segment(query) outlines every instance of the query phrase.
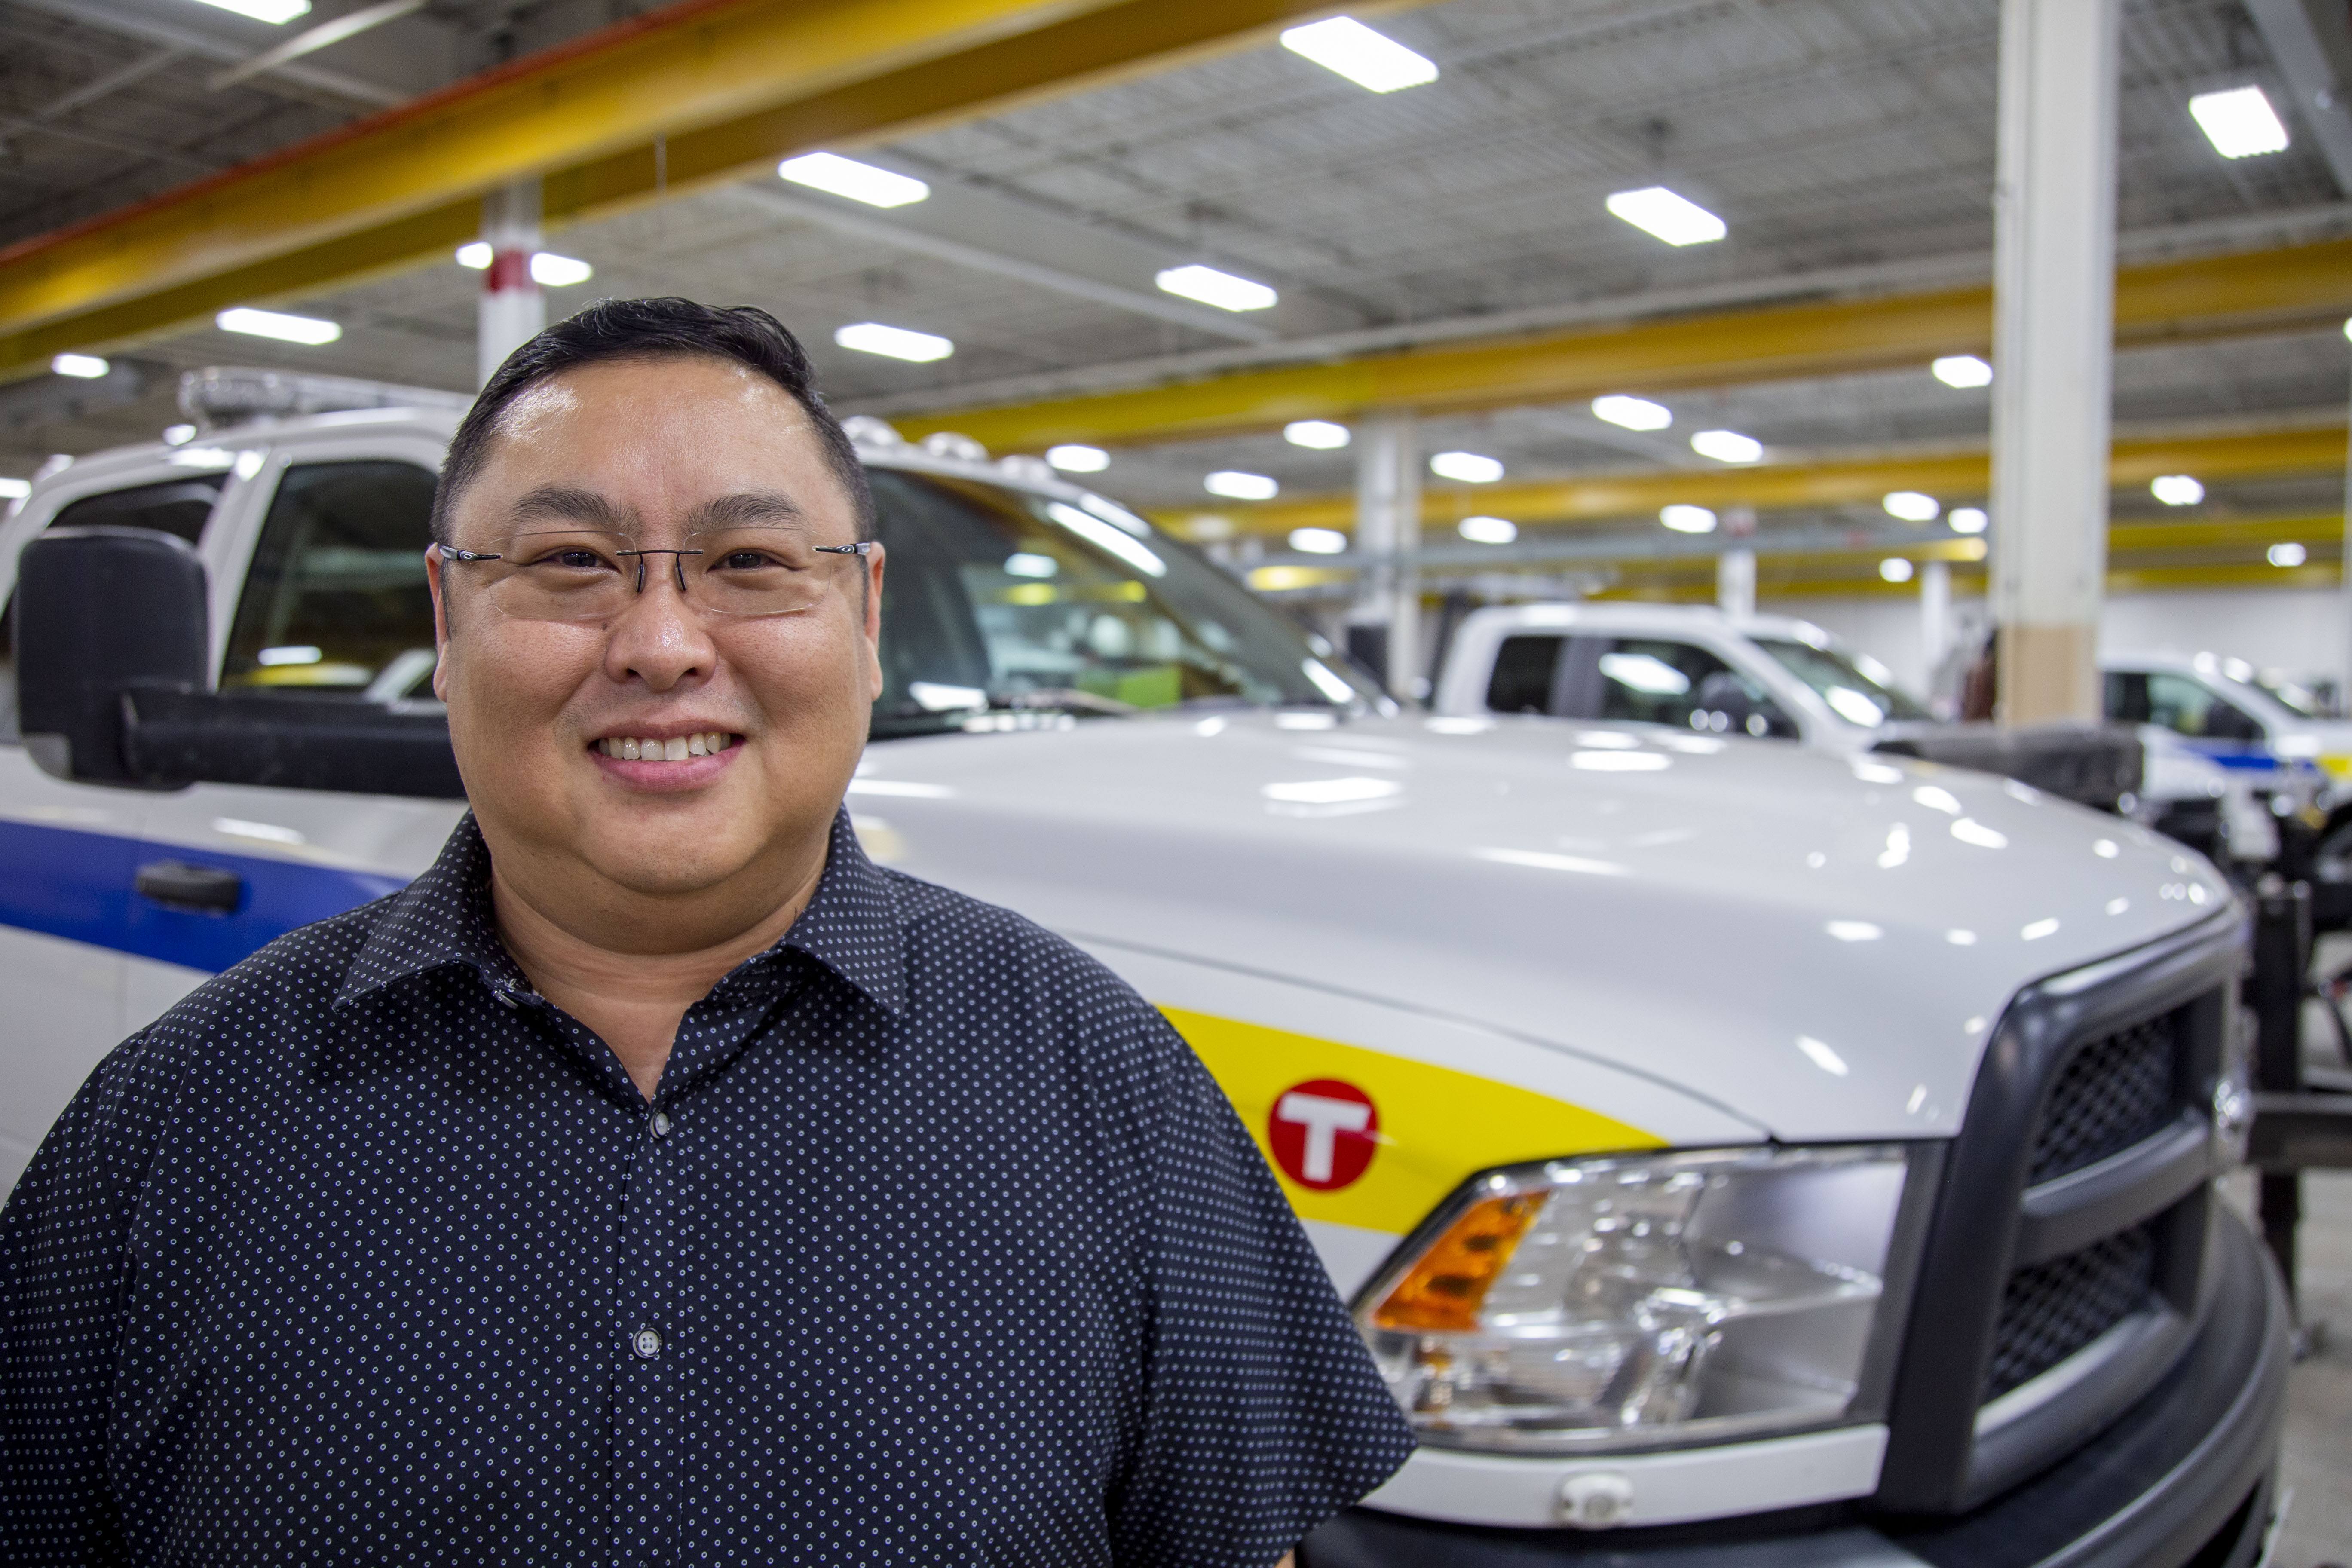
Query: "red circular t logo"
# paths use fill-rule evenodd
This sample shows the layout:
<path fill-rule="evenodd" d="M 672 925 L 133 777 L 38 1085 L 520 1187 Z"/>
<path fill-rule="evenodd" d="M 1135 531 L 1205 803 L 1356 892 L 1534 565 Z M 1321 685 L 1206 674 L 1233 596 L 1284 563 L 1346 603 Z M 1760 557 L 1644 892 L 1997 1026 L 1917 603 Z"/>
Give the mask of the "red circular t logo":
<path fill-rule="evenodd" d="M 1335 1079 L 1316 1079 L 1297 1084 L 1276 1098 L 1268 1118 L 1268 1141 L 1276 1164 L 1293 1182 L 1313 1190 L 1327 1191 L 1348 1187 L 1362 1176 L 1376 1152 L 1379 1118 L 1371 1098 L 1351 1084 Z"/>

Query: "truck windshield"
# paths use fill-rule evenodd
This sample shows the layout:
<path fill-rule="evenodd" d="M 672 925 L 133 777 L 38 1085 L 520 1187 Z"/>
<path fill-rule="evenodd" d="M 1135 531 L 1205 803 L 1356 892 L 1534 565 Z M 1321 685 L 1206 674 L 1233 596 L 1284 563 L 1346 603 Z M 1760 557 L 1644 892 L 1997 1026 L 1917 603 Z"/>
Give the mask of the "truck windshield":
<path fill-rule="evenodd" d="M 1919 704 L 1892 686 L 1883 671 L 1869 672 L 1842 650 L 1787 638 L 1755 638 L 1756 643 L 1785 668 L 1818 693 L 1841 718 L 1863 727 L 1874 727 L 1891 720 L 1921 720 L 1930 717 Z"/>
<path fill-rule="evenodd" d="M 1081 504 L 960 479 L 877 468 L 870 474 L 887 555 L 881 653 L 886 689 L 873 717 L 877 738 L 962 727 L 985 710 L 1108 716 L 1200 703 L 1341 706 L 1376 701 L 1378 694 L 1297 628 L 1206 562 L 1115 504 L 1089 496 Z"/>

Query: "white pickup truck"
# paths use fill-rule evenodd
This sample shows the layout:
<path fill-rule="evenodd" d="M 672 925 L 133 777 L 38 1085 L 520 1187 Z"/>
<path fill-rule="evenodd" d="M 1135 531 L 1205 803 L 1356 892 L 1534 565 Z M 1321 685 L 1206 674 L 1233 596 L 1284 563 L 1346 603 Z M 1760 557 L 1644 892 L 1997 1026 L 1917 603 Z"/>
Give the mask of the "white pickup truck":
<path fill-rule="evenodd" d="M 884 700 L 849 801 L 877 858 L 1022 910 L 1090 949 L 1163 1008 L 1214 1072 L 1265 1150 L 1423 1443 L 1398 1477 L 1305 1542 L 1307 1568 L 1611 1564 L 2248 1564 L 2271 1521 L 2287 1342 L 2283 1287 L 2244 1226 L 2213 1194 L 2244 1120 L 2234 1020 L 2242 912 L 2209 864 L 2140 828 L 1984 775 L 1654 726 L 1394 712 L 1311 638 L 1130 511 L 1041 470 L 866 437 L 887 546 Z M 218 374 L 197 387 L 203 435 L 91 457 L 41 479 L 0 537 L 21 689 L 0 757 L 0 1179 L 13 1179 L 74 1087 L 113 1042 L 205 978 L 289 929 L 396 888 L 427 864 L 464 807 L 440 713 L 415 696 L 432 658 L 422 563 L 429 494 L 453 410 L 397 405 L 223 421 L 222 401 L 312 408 L 335 399 Z"/>

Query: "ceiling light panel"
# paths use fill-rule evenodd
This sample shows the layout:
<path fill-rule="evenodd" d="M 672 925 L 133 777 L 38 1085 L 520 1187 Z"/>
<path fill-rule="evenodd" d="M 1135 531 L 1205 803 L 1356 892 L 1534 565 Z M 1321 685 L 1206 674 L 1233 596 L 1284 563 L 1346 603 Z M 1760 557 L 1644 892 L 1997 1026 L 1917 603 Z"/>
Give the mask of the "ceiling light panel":
<path fill-rule="evenodd" d="M 1376 93 L 1386 93 L 1437 80 L 1440 72 L 1434 62 L 1351 17 L 1343 16 L 1286 30 L 1279 36 L 1282 47 Z"/>
<path fill-rule="evenodd" d="M 1941 505 L 1934 497 L 1913 491 L 1896 491 L 1886 494 L 1882 500 L 1883 509 L 1890 515 L 1906 521 L 1923 522 L 1933 521 L 1941 514 Z"/>
<path fill-rule="evenodd" d="M 2288 132 L 2260 87 L 2249 87 L 2197 95 L 2189 100 L 2189 111 L 2218 153 L 2232 160 L 2284 151 L 2290 144 Z"/>
<path fill-rule="evenodd" d="M 952 340 L 934 334 L 874 322 L 862 322 L 838 327 L 833 337 L 837 345 L 855 351 L 914 363 L 930 363 L 950 356 L 954 351 Z"/>
<path fill-rule="evenodd" d="M 922 180 L 830 153 L 817 152 L 786 159 L 778 165 L 778 174 L 786 181 L 886 210 L 921 202 L 929 197 L 931 188 Z"/>
<path fill-rule="evenodd" d="M 1349 542 L 1348 534 L 1338 531 L 1311 527 L 1304 527 L 1292 531 L 1286 538 L 1290 548 L 1300 552 L 1321 554 L 1337 554 L 1345 552 Z"/>
<path fill-rule="evenodd" d="M 1352 436 L 1347 426 L 1325 420 L 1300 420 L 1286 425 L 1283 433 L 1285 439 L 1292 445 L 1310 449 L 1326 450 L 1344 448 L 1349 444 Z"/>
<path fill-rule="evenodd" d="M 1079 444 L 1065 444 L 1050 447 L 1045 454 L 1046 460 L 1053 468 L 1065 472 L 1094 473 L 1107 469 L 1110 462 L 1109 453 L 1102 448 Z"/>
<path fill-rule="evenodd" d="M 80 379 L 96 379 L 105 376 L 110 368 L 110 362 L 101 357 L 72 353 L 63 353 L 53 357 L 51 370 L 58 375 Z"/>
<path fill-rule="evenodd" d="M 1707 508 L 1677 502 L 1662 508 L 1659 516 L 1660 522 L 1670 530 L 1688 533 L 1705 533 L 1713 531 L 1718 523 L 1717 514 Z"/>
<path fill-rule="evenodd" d="M 1430 470 L 1440 477 L 1465 483 L 1481 484 L 1495 482 L 1504 477 L 1505 468 L 1499 460 L 1487 456 L 1464 451 L 1447 451 L 1433 455 L 1429 460 Z"/>
<path fill-rule="evenodd" d="M 1664 405 L 1637 396 L 1612 395 L 1593 398 L 1591 407 L 1596 416 L 1609 423 L 1635 431 L 1653 431 L 1669 427 L 1674 420 L 1671 411 Z"/>
<path fill-rule="evenodd" d="M 1933 375 L 1946 385 L 1958 389 L 1970 389 L 1988 386 L 1992 379 L 1992 369 L 1989 363 L 1978 356 L 1963 354 L 1939 357 L 1931 365 Z"/>
<path fill-rule="evenodd" d="M 1948 514 L 1948 522 L 1954 531 L 1962 534 L 1981 534 L 1986 531 L 1989 521 L 1988 515 L 1982 508 L 1956 508 Z"/>
<path fill-rule="evenodd" d="M 1612 194 L 1605 201 L 1609 213 L 1675 247 L 1719 241 L 1727 235 L 1727 226 L 1720 217 L 1664 186 L 1656 186 Z"/>
<path fill-rule="evenodd" d="M 534 282 L 544 288 L 558 288 L 572 286 L 587 281 L 593 276 L 593 268 L 586 261 L 552 253 L 538 252 L 530 259 L 530 272 Z"/>
<path fill-rule="evenodd" d="M 1475 542 L 1496 545 L 1508 544 L 1516 541 L 1518 531 L 1516 524 L 1507 520 L 1490 516 L 1478 515 L 1464 518 L 1457 525 L 1457 531 L 1464 539 Z"/>
<path fill-rule="evenodd" d="M 309 0 L 199 0 L 204 4 L 270 25 L 281 25 L 310 13 L 311 6 Z"/>
<path fill-rule="evenodd" d="M 2156 500 L 2168 507 L 2180 507 L 2199 504 L 2204 499 L 2205 489 L 2201 483 L 2192 476 L 2182 474 L 2158 476 L 2150 483 L 2150 490 Z"/>
<path fill-rule="evenodd" d="M 1745 464 L 1758 462 L 1765 450 L 1760 443 L 1743 434 L 1729 430 L 1717 429 L 1694 433 L 1689 443 L 1694 451 L 1713 460 L 1728 464 Z"/>
<path fill-rule="evenodd" d="M 341 335 L 341 325 L 331 321 L 249 308 L 236 308 L 220 312 L 215 320 L 222 331 L 317 347 L 338 341 Z"/>
<path fill-rule="evenodd" d="M 1154 281 L 1161 290 L 1234 313 L 1268 309 L 1278 301 L 1278 292 L 1270 287 L 1210 267 L 1195 264 L 1158 271 Z"/>
<path fill-rule="evenodd" d="M 1219 470 L 1208 474 L 1202 481 L 1204 489 L 1213 494 L 1232 499 L 1249 500 L 1273 500 L 1279 492 L 1278 481 L 1268 476 L 1236 470 Z"/>

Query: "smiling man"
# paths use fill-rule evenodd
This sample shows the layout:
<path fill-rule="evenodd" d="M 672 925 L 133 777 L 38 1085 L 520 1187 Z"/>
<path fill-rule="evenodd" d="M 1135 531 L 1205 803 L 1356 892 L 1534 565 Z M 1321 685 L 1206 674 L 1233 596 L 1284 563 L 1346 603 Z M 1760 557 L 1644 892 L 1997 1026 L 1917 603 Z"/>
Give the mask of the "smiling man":
<path fill-rule="evenodd" d="M 1153 1010 L 1089 957 L 1012 914 L 873 866 L 840 808 L 881 682 L 877 652 L 884 564 L 863 473 L 789 334 L 761 312 L 646 300 L 600 305 L 526 344 L 493 378 L 457 434 L 442 477 L 431 558 L 444 697 L 472 809 L 435 866 L 404 893 L 285 938 L 206 985 L 109 1057 L 60 1121 L 0 1217 L 0 1556 L 11 1563 L 407 1562 L 696 1564 L 1146 1564 L 1261 1568 L 1402 1462 L 1410 1436 L 1251 1141 L 1199 1064 Z"/>

